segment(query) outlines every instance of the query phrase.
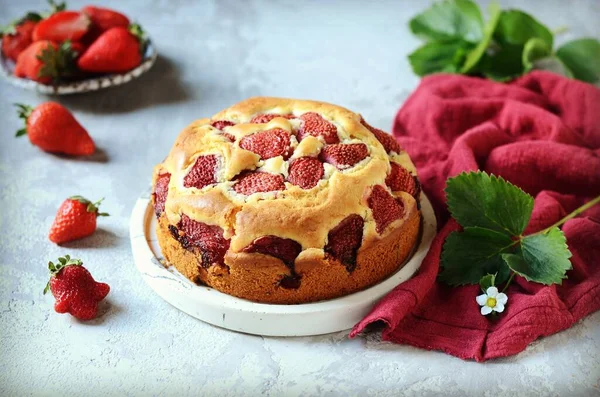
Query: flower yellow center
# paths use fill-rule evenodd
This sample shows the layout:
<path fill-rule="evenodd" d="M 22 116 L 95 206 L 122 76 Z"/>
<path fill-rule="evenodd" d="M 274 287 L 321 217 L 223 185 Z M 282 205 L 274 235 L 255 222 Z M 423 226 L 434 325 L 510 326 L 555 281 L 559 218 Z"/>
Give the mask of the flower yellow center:
<path fill-rule="evenodd" d="M 488 306 L 492 308 L 496 306 L 496 302 L 497 303 L 495 298 L 489 297 L 486 302 L 486 306 Z"/>

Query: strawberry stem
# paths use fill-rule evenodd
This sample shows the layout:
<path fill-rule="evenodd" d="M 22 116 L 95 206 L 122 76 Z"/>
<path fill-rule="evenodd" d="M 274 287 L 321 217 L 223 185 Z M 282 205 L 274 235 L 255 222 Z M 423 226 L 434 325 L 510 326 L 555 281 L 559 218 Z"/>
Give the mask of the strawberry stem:
<path fill-rule="evenodd" d="M 506 291 L 506 290 L 509 286 L 513 280 L 515 275 L 515 273 L 513 272 L 511 272 L 510 276 L 504 287 L 501 291 L 502 292 Z"/>
<path fill-rule="evenodd" d="M 592 207 L 599 203 L 600 203 L 600 196 L 598 196 L 576 209 L 572 212 L 554 224 L 542 230 L 532 234 L 533 235 L 543 234 L 548 233 L 552 228 L 559 227 L 569 220 L 577 216 Z"/>

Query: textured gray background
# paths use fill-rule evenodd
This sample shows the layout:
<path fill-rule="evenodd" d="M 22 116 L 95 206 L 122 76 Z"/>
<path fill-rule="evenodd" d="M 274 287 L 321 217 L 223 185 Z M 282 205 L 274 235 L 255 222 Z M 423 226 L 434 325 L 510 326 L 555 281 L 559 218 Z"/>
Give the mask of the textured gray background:
<path fill-rule="evenodd" d="M 13 102 L 36 104 L 49 99 L 0 82 L 0 310 L 0 395 L 216 395 L 390 395 L 429 396 L 600 395 L 600 314 L 592 315 L 569 330 L 537 342 L 517 356 L 481 364 L 465 362 L 442 353 L 383 343 L 374 335 L 348 340 L 345 332 L 321 337 L 297 338 L 261 338 L 218 329 L 189 317 L 168 305 L 145 285 L 133 264 L 128 237 L 128 218 L 136 199 L 148 186 L 153 165 L 163 159 L 178 132 L 194 119 L 204 117 L 251 95 L 285 96 L 330 101 L 361 112 L 370 123 L 388 130 L 396 110 L 418 83 L 405 57 L 418 43 L 405 28 L 409 18 L 424 8 L 426 1 L 382 2 L 366 5 L 359 2 L 223 2 L 182 0 L 138 2 L 112 1 L 102 2 L 132 16 L 147 29 L 162 57 L 145 77 L 124 86 L 93 94 L 59 98 L 87 128 L 101 150 L 90 160 L 67 159 L 43 153 L 26 140 L 11 138 L 21 124 L 14 114 Z M 99 319 L 85 324 L 52 312 L 53 298 L 41 294 L 47 278 L 46 262 L 66 253 L 81 257 L 96 278 L 113 287 Z M 79 193 L 93 199 L 106 196 L 104 208 L 112 217 L 99 219 L 99 230 L 93 236 L 60 248 L 49 242 L 46 236 L 57 207 L 66 196 Z M 557 42 L 585 35 L 600 38 L 600 1 L 544 1 L 502 1 L 502 6 L 515 5 L 531 12 L 554 29 L 565 24 L 569 29 Z M 43 8 L 43 1 L 1 0 L 0 25 L 21 15 L 25 9 Z M 85 4 L 80 1 L 68 1 L 74 8 Z"/>

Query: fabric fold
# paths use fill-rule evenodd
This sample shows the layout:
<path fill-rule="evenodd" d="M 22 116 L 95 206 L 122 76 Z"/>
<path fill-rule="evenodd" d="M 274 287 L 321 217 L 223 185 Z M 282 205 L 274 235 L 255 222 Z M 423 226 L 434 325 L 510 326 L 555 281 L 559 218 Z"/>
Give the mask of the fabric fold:
<path fill-rule="evenodd" d="M 351 331 L 352 338 L 369 324 L 380 321 L 384 323 L 383 339 L 433 350 L 440 350 L 464 359 L 484 360 L 516 354 L 537 338 L 555 333 L 571 326 L 577 321 L 600 308 L 600 206 L 596 206 L 564 224 L 563 229 L 572 255 L 572 267 L 562 285 L 542 286 L 517 277 L 507 292 L 509 299 L 505 312 L 495 317 L 483 317 L 475 300 L 479 286 L 451 288 L 436 281 L 442 247 L 447 235 L 460 227 L 447 213 L 444 192 L 446 179 L 465 171 L 480 169 L 503 177 L 535 197 L 534 211 L 526 233 L 531 233 L 547 227 L 590 199 L 600 194 L 600 90 L 591 85 L 537 70 L 507 85 L 482 79 L 456 75 L 436 75 L 425 78 L 397 114 L 392 133 L 415 162 L 424 191 L 432 202 L 438 222 L 439 231 L 416 276 L 395 288 Z"/>

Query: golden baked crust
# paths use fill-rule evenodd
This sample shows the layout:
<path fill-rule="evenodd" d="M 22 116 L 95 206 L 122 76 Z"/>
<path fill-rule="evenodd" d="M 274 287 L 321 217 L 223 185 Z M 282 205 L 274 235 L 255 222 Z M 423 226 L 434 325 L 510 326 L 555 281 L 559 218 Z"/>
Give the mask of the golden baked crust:
<path fill-rule="evenodd" d="M 160 245 L 166 260 L 192 281 L 202 282 L 223 292 L 253 301 L 275 303 L 301 303 L 336 297 L 363 289 L 381 280 L 397 270 L 407 257 L 419 234 L 420 214 L 418 207 L 419 187 L 415 168 L 407 154 L 388 135 L 367 125 L 360 115 L 334 105 L 312 101 L 258 97 L 238 103 L 208 119 L 197 120 L 182 131 L 165 161 L 155 167 L 153 201 L 159 221 L 157 231 Z M 313 168 L 298 171 L 292 168 L 307 160 Z"/>

